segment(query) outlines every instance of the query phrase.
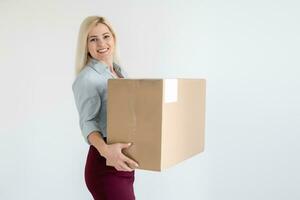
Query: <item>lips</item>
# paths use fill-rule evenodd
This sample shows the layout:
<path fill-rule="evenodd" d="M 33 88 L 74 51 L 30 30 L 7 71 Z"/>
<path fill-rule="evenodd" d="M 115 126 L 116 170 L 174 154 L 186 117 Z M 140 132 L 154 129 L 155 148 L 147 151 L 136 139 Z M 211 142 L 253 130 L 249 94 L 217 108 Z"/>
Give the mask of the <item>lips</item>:
<path fill-rule="evenodd" d="M 103 49 L 98 49 L 97 52 L 102 54 L 103 53 L 107 52 L 109 49 L 110 48 L 101 48 Z"/>

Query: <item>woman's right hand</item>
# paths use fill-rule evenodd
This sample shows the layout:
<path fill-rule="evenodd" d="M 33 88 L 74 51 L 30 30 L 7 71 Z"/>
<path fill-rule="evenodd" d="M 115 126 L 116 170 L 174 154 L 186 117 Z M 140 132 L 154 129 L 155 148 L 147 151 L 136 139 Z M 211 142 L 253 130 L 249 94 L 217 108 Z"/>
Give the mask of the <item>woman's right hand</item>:
<path fill-rule="evenodd" d="M 102 149 L 101 155 L 106 158 L 106 161 L 107 165 L 115 167 L 118 171 L 132 171 L 135 169 L 128 166 L 134 166 L 136 169 L 138 166 L 138 164 L 133 160 L 126 156 L 122 153 L 122 149 L 130 147 L 131 143 L 117 143 L 113 144 L 108 144 L 104 146 L 106 147 Z"/>

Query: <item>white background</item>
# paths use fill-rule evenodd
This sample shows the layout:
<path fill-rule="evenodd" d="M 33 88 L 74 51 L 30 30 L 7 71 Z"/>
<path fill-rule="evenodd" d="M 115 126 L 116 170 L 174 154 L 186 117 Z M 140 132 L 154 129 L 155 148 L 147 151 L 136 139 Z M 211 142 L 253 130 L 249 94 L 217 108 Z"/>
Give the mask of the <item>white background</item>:
<path fill-rule="evenodd" d="M 162 173 L 136 170 L 135 192 L 138 200 L 220 200 L 251 200 L 255 199 L 264 200 L 300 199 L 299 151 L 300 127 L 300 64 L 299 60 L 300 32 L 300 3 L 295 0 L 263 0 L 241 1 L 168 0 L 104 1 L 88 0 L 82 1 L 60 0 L 45 1 L 35 0 L 22 1 L 12 0 L 1 0 L 0 5 L 0 101 L 0 200 L 79 200 L 92 198 L 85 185 L 83 174 L 88 147 L 81 136 L 78 123 L 78 115 L 75 105 L 71 88 L 74 77 L 75 48 L 79 26 L 82 20 L 88 15 L 104 15 L 110 20 L 118 34 L 122 64 L 132 78 L 207 78 L 206 151 Z"/>

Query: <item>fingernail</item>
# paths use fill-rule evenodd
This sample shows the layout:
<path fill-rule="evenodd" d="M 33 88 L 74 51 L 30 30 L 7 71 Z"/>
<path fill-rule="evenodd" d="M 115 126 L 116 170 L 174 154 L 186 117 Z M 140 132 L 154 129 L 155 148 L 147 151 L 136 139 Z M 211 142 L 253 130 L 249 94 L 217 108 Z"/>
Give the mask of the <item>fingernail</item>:
<path fill-rule="evenodd" d="M 131 143 L 128 143 L 128 145 L 131 145 Z"/>

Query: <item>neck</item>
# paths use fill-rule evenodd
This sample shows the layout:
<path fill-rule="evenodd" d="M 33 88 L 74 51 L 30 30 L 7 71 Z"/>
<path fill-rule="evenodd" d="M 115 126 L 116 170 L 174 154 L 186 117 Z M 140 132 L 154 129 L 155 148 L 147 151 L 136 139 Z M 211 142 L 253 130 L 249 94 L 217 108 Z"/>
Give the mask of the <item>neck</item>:
<path fill-rule="evenodd" d="M 105 64 L 109 67 L 112 72 L 113 68 L 113 59 L 111 58 L 112 59 L 98 60 L 99 61 Z"/>

